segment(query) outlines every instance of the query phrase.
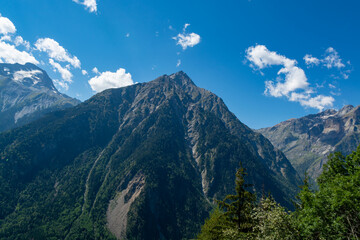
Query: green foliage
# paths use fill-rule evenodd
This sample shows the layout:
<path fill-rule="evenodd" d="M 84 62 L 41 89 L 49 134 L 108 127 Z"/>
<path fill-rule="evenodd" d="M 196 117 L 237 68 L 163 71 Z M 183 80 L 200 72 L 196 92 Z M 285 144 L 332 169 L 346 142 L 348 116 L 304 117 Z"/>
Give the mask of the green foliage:
<path fill-rule="evenodd" d="M 268 197 L 261 197 L 260 201 L 256 207 L 253 211 L 252 216 L 254 223 L 253 231 L 254 235 L 254 239 L 261 240 L 275 240 L 280 239 L 284 240 L 297 239 L 299 234 L 297 230 L 296 224 L 289 211 L 288 212 L 281 206 L 270 196 Z"/>
<path fill-rule="evenodd" d="M 225 230 L 228 229 L 228 223 L 223 212 L 218 208 L 215 208 L 212 212 L 209 217 L 205 222 L 205 223 L 202 227 L 200 234 L 197 237 L 197 239 L 202 240 L 212 240 L 223 239 Z"/>
<path fill-rule="evenodd" d="M 358 239 L 360 235 L 360 146 L 356 151 L 346 157 L 339 153 L 331 155 L 328 162 L 324 168 L 324 172 L 318 177 L 319 190 L 315 192 L 310 191 L 308 184 L 306 182 L 299 196 L 301 202 L 297 211 L 296 215 L 300 231 L 303 239 Z"/>
<path fill-rule="evenodd" d="M 223 201 L 218 201 L 220 208 L 224 210 L 226 219 L 230 224 L 234 228 L 241 232 L 247 233 L 252 230 L 251 213 L 254 204 L 255 198 L 254 194 L 245 189 L 252 185 L 246 184 L 244 177 L 246 174 L 245 169 L 241 166 L 236 173 L 236 178 L 235 182 L 236 186 L 235 189 L 236 194 L 227 195 Z"/>
<path fill-rule="evenodd" d="M 199 231 L 202 222 L 207 216 L 210 209 L 201 189 L 201 182 L 193 180 L 198 178 L 198 173 L 192 164 L 180 119 L 170 103 L 163 104 L 155 113 L 132 120 L 129 127 L 118 130 L 122 119 L 118 119 L 121 111 L 127 112 L 125 104 L 121 107 L 110 102 L 115 98 L 110 98 L 106 92 L 77 108 L 62 112 L 55 113 L 42 120 L 13 131 L 0 135 L 0 222 L 0 239 L 114 239 L 106 227 L 106 213 L 109 202 L 120 191 L 124 189 L 135 174 L 140 172 L 145 176 L 146 184 L 142 193 L 131 206 L 128 216 L 127 235 L 129 239 L 153 239 L 162 236 L 168 239 L 190 239 Z M 121 89 L 112 91 L 125 91 Z"/>
<path fill-rule="evenodd" d="M 251 235 L 253 224 L 251 214 L 254 204 L 255 198 L 254 194 L 245 189 L 252 185 L 245 184 L 244 176 L 246 176 L 245 169 L 241 166 L 236 173 L 235 188 L 235 194 L 227 195 L 223 201 L 217 201 L 219 207 L 214 210 L 202 228 L 201 232 L 198 236 L 198 239 L 224 239 L 228 240 L 235 239 L 248 239 Z"/>
<path fill-rule="evenodd" d="M 228 195 L 224 201 L 218 201 L 224 212 L 217 209 L 213 212 L 203 227 L 198 239 L 266 239 L 270 240 L 281 239 L 320 239 L 328 240 L 337 239 L 359 239 L 360 235 L 360 145 L 356 151 L 346 157 L 339 153 L 331 155 L 327 164 L 324 168 L 324 172 L 318 177 L 319 189 L 315 191 L 311 190 L 309 179 L 306 173 L 304 183 L 298 196 L 297 210 L 293 213 L 288 212 L 270 197 L 260 199 L 259 203 L 252 209 L 248 208 L 251 204 L 252 200 L 251 195 L 244 188 L 244 173 L 241 167 L 237 173 L 236 188 L 237 195 Z M 226 202 L 232 199 L 231 203 Z"/>

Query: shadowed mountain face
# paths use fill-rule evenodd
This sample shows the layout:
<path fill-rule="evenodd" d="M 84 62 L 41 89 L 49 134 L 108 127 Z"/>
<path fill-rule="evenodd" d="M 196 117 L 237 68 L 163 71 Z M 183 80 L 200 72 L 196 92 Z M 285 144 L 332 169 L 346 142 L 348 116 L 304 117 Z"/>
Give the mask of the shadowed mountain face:
<path fill-rule="evenodd" d="M 73 108 L 51 114 L 28 125 L 0 135 L 0 238 L 77 239 L 188 239 L 195 236 L 210 210 L 214 198 L 219 199 L 234 191 L 235 173 L 241 161 L 248 173 L 247 181 L 253 184 L 253 190 L 259 194 L 270 191 L 276 200 L 289 207 L 301 181 L 283 153 L 275 149 L 268 140 L 241 123 L 227 108 L 220 98 L 208 91 L 197 87 L 184 72 L 180 72 L 169 76 L 165 75 L 153 81 L 123 88 L 106 90 Z"/>
<path fill-rule="evenodd" d="M 278 124 L 272 127 L 257 130 L 265 136 L 278 148 L 283 151 L 298 172 L 302 174 L 306 171 L 314 178 L 318 177 L 322 170 L 323 165 L 326 163 L 328 155 L 333 152 L 339 151 L 346 155 L 356 150 L 356 148 L 360 143 L 360 106 L 356 107 L 349 105 L 338 111 L 334 110 L 327 110 L 318 114 L 313 114 L 297 119 L 292 119 Z"/>
<path fill-rule="evenodd" d="M 52 81 L 44 71 L 32 64 L 28 63 L 24 65 L 16 64 L 8 64 L 0 63 L 0 132 L 16 127 L 21 126 L 38 118 L 49 112 L 74 106 L 80 102 L 60 93 L 54 86 Z"/>

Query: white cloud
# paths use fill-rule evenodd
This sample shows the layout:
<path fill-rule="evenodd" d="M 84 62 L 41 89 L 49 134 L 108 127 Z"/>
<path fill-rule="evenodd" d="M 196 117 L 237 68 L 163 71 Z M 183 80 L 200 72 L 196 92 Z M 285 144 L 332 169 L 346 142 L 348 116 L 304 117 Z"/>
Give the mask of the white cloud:
<path fill-rule="evenodd" d="M 314 91 L 308 86 L 310 85 L 303 69 L 299 68 L 296 60 L 290 59 L 273 51 L 269 51 L 264 45 L 258 45 L 247 48 L 246 52 L 246 57 L 250 62 L 251 67 L 259 70 L 273 66 L 281 66 L 281 68 L 278 72 L 277 82 L 271 81 L 265 81 L 265 94 L 275 97 L 286 97 L 289 101 L 298 102 L 305 107 L 310 107 L 319 109 L 321 111 L 326 107 L 330 107 L 333 105 L 334 99 L 331 97 L 320 95 L 313 97 Z M 284 74 L 284 78 L 280 77 Z"/>
<path fill-rule="evenodd" d="M 191 25 L 187 23 L 184 25 L 183 32 L 184 33 L 180 33 L 175 37 L 172 38 L 177 41 L 177 45 L 181 45 L 184 51 L 185 49 L 186 51 L 187 47 L 193 47 L 198 44 L 199 44 L 201 39 L 199 34 L 194 33 L 185 33 L 187 27 Z"/>
<path fill-rule="evenodd" d="M 19 36 L 16 37 L 14 41 L 15 46 L 13 45 L 12 41 L 12 37 L 7 34 L 12 34 L 16 32 L 16 28 L 12 22 L 8 18 L 4 17 L 3 18 L 0 13 L 0 35 L 4 35 L 0 39 L 0 63 L 11 63 L 11 64 L 15 63 L 24 64 L 29 62 L 32 63 L 37 64 L 39 63 L 31 53 L 24 51 L 20 51 L 15 47 L 23 44 L 29 51 L 30 46 L 29 42 L 25 41 Z"/>
<path fill-rule="evenodd" d="M 125 35 L 128 39 L 130 37 L 130 33 L 128 33 Z"/>
<path fill-rule="evenodd" d="M 13 45 L 0 41 L 0 63 L 15 63 L 24 64 L 29 62 L 34 64 L 38 64 L 39 62 L 29 53 L 25 51 L 20 51 L 16 49 Z"/>
<path fill-rule="evenodd" d="M 36 47 L 39 51 L 46 52 L 50 58 L 54 59 L 61 62 L 66 62 L 70 63 L 73 67 L 77 68 L 81 68 L 81 63 L 77 57 L 75 56 L 72 57 L 68 52 L 68 51 L 61 46 L 60 47 L 59 43 L 52 39 L 48 38 L 39 38 L 35 44 Z"/>
<path fill-rule="evenodd" d="M 0 34 L 6 35 L 9 34 L 15 33 L 16 31 L 15 25 L 7 18 L 6 17 L 2 17 L 0 13 Z"/>
<path fill-rule="evenodd" d="M 69 87 L 67 83 L 63 81 L 57 79 L 53 79 L 54 84 L 57 85 L 66 90 L 68 90 Z"/>
<path fill-rule="evenodd" d="M 333 68 L 337 68 L 340 69 L 345 67 L 345 65 L 340 57 L 338 53 L 334 48 L 330 47 L 325 51 L 324 57 L 321 59 L 316 58 L 309 54 L 306 54 L 304 58 L 306 64 L 309 65 L 319 65 L 320 63 L 324 66 L 329 69 Z M 350 63 L 348 60 L 348 65 L 350 65 Z"/>
<path fill-rule="evenodd" d="M 70 67 L 69 65 L 66 67 L 65 68 L 60 65 L 60 64 L 56 62 L 52 59 L 50 57 L 49 62 L 49 63 L 53 68 L 55 72 L 59 72 L 62 78 L 62 80 L 57 80 L 57 82 L 55 82 L 65 89 L 68 90 L 68 84 L 72 82 L 72 78 L 73 76 L 71 72 L 70 72 L 68 68 Z M 61 85 L 60 83 L 61 81 Z"/>
<path fill-rule="evenodd" d="M 87 75 L 89 73 L 85 70 L 82 70 L 82 75 Z"/>
<path fill-rule="evenodd" d="M 276 52 L 270 51 L 263 45 L 257 45 L 254 47 L 250 47 L 246 50 L 247 58 L 251 63 L 251 67 L 261 69 L 275 65 L 283 66 L 278 72 L 278 75 L 285 75 L 284 81 L 279 80 L 276 84 L 272 81 L 266 81 L 266 88 L 265 92 L 275 97 L 279 97 L 288 95 L 289 93 L 298 89 L 306 89 L 309 85 L 307 78 L 304 71 L 300 68 L 296 66 L 297 62 L 284 56 L 277 54 Z"/>
<path fill-rule="evenodd" d="M 323 55 L 321 59 L 311 56 L 313 55 L 307 54 L 306 54 L 304 58 L 306 65 L 311 66 L 316 66 L 320 65 L 328 69 L 333 69 L 338 70 L 338 73 L 334 73 L 330 75 L 334 78 L 337 79 L 343 78 L 344 79 L 348 79 L 351 72 L 351 65 L 350 60 L 343 64 L 343 60 L 340 57 L 338 53 L 334 48 L 330 47 L 325 50 L 325 52 Z"/>
<path fill-rule="evenodd" d="M 127 86 L 134 84 L 130 73 L 126 73 L 126 70 L 122 68 L 119 68 L 116 72 L 112 72 L 108 71 L 102 73 L 101 72 L 99 76 L 94 77 L 89 80 L 89 83 L 93 91 L 100 92 L 106 89 L 113 88 L 117 88 Z"/>
<path fill-rule="evenodd" d="M 187 23 L 184 25 L 183 32 L 185 32 L 187 28 L 187 27 L 191 26 L 189 25 L 191 24 Z"/>
<path fill-rule="evenodd" d="M 270 51 L 263 45 L 257 45 L 254 47 L 250 47 L 246 50 L 247 58 L 251 63 L 256 65 L 251 65 L 252 67 L 261 69 L 274 65 L 283 65 L 289 67 L 294 66 L 297 62 L 294 60 L 289 59 L 284 56 L 280 55 L 275 52 Z"/>
<path fill-rule="evenodd" d="M 290 101 L 299 102 L 302 106 L 307 107 L 315 108 L 321 111 L 328 107 L 332 107 L 335 100 L 333 97 L 329 96 L 319 95 L 315 97 L 312 97 L 308 94 L 299 93 L 293 92 L 290 97 L 289 99 Z"/>
<path fill-rule="evenodd" d="M 0 40 L 0 41 L 4 41 L 11 42 L 12 40 L 11 36 L 7 35 L 5 35 L 1 37 Z"/>
<path fill-rule="evenodd" d="M 97 67 L 94 67 L 92 70 L 93 73 L 98 74 L 99 74 L 99 69 L 98 71 Z"/>
<path fill-rule="evenodd" d="M 96 0 L 82 0 L 84 1 L 77 0 L 73 0 L 74 2 L 85 6 L 86 9 L 90 11 L 88 12 L 97 12 L 97 4 Z"/>
<path fill-rule="evenodd" d="M 346 66 L 342 63 L 342 60 L 338 54 L 338 53 L 334 48 L 330 47 L 325 51 L 326 56 L 323 60 L 323 64 L 329 69 L 334 67 L 338 68 L 342 68 Z"/>
<path fill-rule="evenodd" d="M 320 64 L 321 61 L 317 58 L 312 56 L 313 55 L 307 54 L 306 54 L 303 59 L 304 59 L 304 60 L 307 66 L 308 65 L 316 65 L 316 66 Z"/>
<path fill-rule="evenodd" d="M 180 58 L 177 62 L 176 67 L 179 67 L 181 65 L 181 61 Z"/>
<path fill-rule="evenodd" d="M 20 46 L 20 45 L 24 46 L 27 50 L 30 50 L 30 43 L 22 38 L 21 36 L 17 36 L 14 41 L 14 43 L 16 46 Z"/>

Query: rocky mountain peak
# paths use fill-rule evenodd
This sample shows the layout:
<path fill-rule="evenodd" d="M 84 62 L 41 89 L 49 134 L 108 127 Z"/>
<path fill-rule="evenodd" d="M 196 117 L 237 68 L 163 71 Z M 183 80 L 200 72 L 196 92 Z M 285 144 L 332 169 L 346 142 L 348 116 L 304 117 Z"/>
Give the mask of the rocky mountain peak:
<path fill-rule="evenodd" d="M 49 76 L 45 71 L 33 64 L 29 63 L 24 65 L 18 64 L 14 64 L 0 63 L 0 132 L 6 130 L 10 129 L 16 126 L 20 126 L 38 118 L 48 112 L 73 106 L 79 104 L 78 100 L 69 97 L 62 93 L 58 92 Z"/>
<path fill-rule="evenodd" d="M 345 155 L 355 151 L 357 146 L 360 142 L 360 106 L 355 107 L 351 105 L 347 105 L 339 110 L 329 109 L 317 114 L 313 114 L 303 117 L 282 122 L 272 127 L 257 130 L 266 137 L 278 148 L 284 152 L 287 157 L 292 163 L 299 173 L 303 173 L 306 171 L 315 178 L 321 173 L 323 164 L 326 163 L 328 155 L 333 152 L 340 151 Z"/>
<path fill-rule="evenodd" d="M 183 85 L 192 85 L 196 86 L 195 85 L 194 83 L 186 73 L 182 71 L 179 71 L 179 72 L 169 75 L 169 77 L 170 79 L 175 81 L 177 83 Z"/>
<path fill-rule="evenodd" d="M 354 109 L 354 106 L 352 105 L 347 105 L 345 106 L 338 111 L 338 114 L 341 116 L 343 116 L 347 114 Z"/>
<path fill-rule="evenodd" d="M 182 71 L 181 71 L 168 75 L 163 75 L 154 80 L 148 83 L 153 84 L 159 84 L 163 87 L 166 87 L 168 84 L 179 87 L 190 87 L 192 88 L 197 87 L 194 83 L 186 73 Z"/>
<path fill-rule="evenodd" d="M 0 76 L 3 80 L 3 83 L 7 78 L 7 84 L 11 84 L 16 83 L 17 85 L 21 85 L 27 87 L 38 88 L 36 89 L 42 88 L 46 88 L 58 92 L 49 76 L 48 76 L 46 72 L 35 65 L 31 63 L 27 63 L 24 65 L 18 64 L 14 64 L 0 63 Z"/>

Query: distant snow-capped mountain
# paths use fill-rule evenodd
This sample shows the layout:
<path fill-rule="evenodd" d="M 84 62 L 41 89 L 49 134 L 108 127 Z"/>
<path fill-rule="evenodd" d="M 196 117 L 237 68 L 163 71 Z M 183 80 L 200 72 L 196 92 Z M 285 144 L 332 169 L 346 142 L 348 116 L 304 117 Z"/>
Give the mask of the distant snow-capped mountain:
<path fill-rule="evenodd" d="M 0 132 L 28 123 L 36 119 L 49 112 L 70 107 L 77 105 L 80 101 L 61 93 L 56 89 L 52 81 L 44 70 L 30 63 L 24 65 L 18 64 L 12 64 L 0 63 Z"/>

